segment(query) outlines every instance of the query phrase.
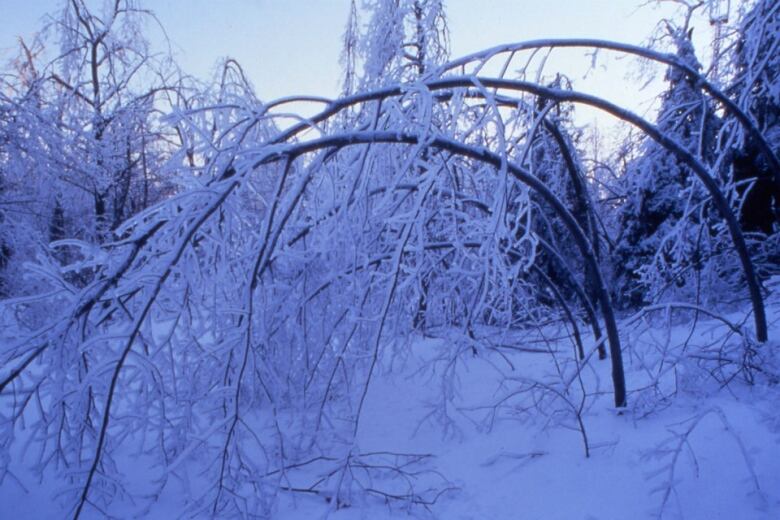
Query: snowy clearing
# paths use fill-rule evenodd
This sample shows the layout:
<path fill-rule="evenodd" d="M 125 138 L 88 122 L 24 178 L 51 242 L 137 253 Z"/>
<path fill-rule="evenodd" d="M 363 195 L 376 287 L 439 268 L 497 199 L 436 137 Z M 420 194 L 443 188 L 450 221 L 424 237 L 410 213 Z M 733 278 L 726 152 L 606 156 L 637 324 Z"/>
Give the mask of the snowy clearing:
<path fill-rule="evenodd" d="M 378 374 L 370 386 L 356 444 L 341 453 L 360 454 L 367 468 L 357 464 L 345 475 L 332 471 L 344 463 L 338 459 L 309 461 L 298 469 L 289 469 L 283 481 L 296 491 L 281 491 L 272 516 L 287 519 L 439 518 L 468 519 L 496 518 L 608 520 L 629 518 L 708 519 L 776 519 L 780 514 L 780 385 L 768 375 L 777 369 L 777 359 L 765 358 L 766 373 L 757 372 L 752 386 L 733 367 L 706 362 L 722 341 L 725 325 L 710 319 L 700 319 L 693 335 L 688 322 L 668 328 L 661 317 L 631 328 L 627 366 L 631 407 L 618 413 L 611 403 L 608 362 L 593 359 L 582 373 L 582 387 L 573 383 L 573 342 L 555 324 L 538 331 L 508 333 L 488 330 L 476 341 L 449 329 L 436 331 L 437 338 L 417 338 L 387 349 Z M 0 491 L 4 511 L 19 519 L 55 518 L 66 514 L 53 491 L 64 482 L 38 482 L 15 471 L 5 474 Z M 139 514 L 147 518 L 175 518 L 188 508 L 186 497 L 200 486 L 198 473 L 190 474 L 191 482 L 171 481 L 160 498 Z M 116 470 L 141 490 L 159 471 L 136 457 L 118 458 Z M 354 492 L 342 494 L 336 508 L 328 498 L 345 478 L 359 482 Z M 119 517 L 138 517 L 138 506 L 119 500 L 110 510 Z M 780 324 L 780 304 L 768 307 L 773 333 Z M 386 498 L 383 492 L 400 498 L 411 492 L 432 503 L 424 506 L 405 499 Z M 576 411 L 579 405 L 590 454 L 587 458 Z M 305 488 L 332 473 L 308 493 Z M 734 377 L 725 388 L 717 379 Z M 662 347 L 668 365 L 660 364 Z M 185 518 L 210 515 L 190 513 Z M 587 388 L 584 402 L 580 388 Z"/>

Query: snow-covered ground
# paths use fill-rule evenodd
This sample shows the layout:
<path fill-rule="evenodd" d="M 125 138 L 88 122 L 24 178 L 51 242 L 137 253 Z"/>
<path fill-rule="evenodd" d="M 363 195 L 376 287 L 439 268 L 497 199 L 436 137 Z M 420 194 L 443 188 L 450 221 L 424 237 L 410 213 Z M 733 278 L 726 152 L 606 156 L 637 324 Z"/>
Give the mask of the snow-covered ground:
<path fill-rule="evenodd" d="M 447 436 L 443 436 L 442 384 L 430 366 L 431 353 L 451 348 L 452 343 L 432 340 L 415 343 L 412 356 L 382 375 L 371 389 L 360 442 L 362 451 L 382 450 L 433 455 L 432 465 L 458 489 L 443 495 L 429 510 L 432 517 L 460 519 L 629 519 L 652 518 L 715 519 L 780 519 L 780 388 L 758 384 L 751 387 L 736 380 L 723 390 L 692 367 L 677 367 L 678 392 L 661 403 L 640 392 L 629 394 L 635 405 L 619 415 L 611 406 L 609 391 L 587 403 L 582 418 L 590 449 L 587 459 L 575 414 L 561 401 L 536 390 L 511 397 L 493 417 L 491 406 L 519 389 L 519 379 L 549 381 L 549 356 L 541 354 L 510 354 L 514 371 L 496 355 L 466 353 L 457 363 L 457 396 L 447 409 Z M 398 518 L 405 510 L 369 500 L 337 511 L 331 518 Z M 302 497 L 284 502 L 278 518 L 316 518 L 324 508 L 320 497 Z M 609 363 L 595 362 L 596 372 L 583 374 L 588 391 L 609 390 Z M 634 390 L 648 378 L 635 357 L 626 377 Z M 672 343 L 687 336 L 689 327 L 680 325 L 672 331 Z M 691 351 L 707 341 L 704 334 L 689 341 Z M 419 506 L 405 513 L 412 517 L 426 517 Z M 540 408 L 521 413 L 520 408 L 530 406 L 538 399 Z M 774 307 L 772 314 L 776 322 L 780 308 Z M 499 372 L 508 378 L 501 386 Z M 710 335 L 723 332 L 716 326 Z"/>
<path fill-rule="evenodd" d="M 353 453 L 360 453 L 349 472 L 331 475 L 328 484 L 315 493 L 301 491 L 305 485 L 338 465 L 338 461 L 312 462 L 288 473 L 281 485 L 298 491 L 281 491 L 273 518 L 288 519 L 332 518 L 341 520 L 394 518 L 595 520 L 659 518 L 702 519 L 780 519 L 780 384 L 772 377 L 780 366 L 776 339 L 758 348 L 753 372 L 739 371 L 735 365 L 712 361 L 717 354 L 721 360 L 741 351 L 741 339 L 733 335 L 724 342 L 725 324 L 700 317 L 692 333 L 690 321 L 659 312 L 647 319 L 622 322 L 630 406 L 619 412 L 612 407 L 609 361 L 592 359 L 580 372 L 572 358 L 572 345 L 558 326 L 509 335 L 487 330 L 477 343 L 454 331 L 435 331 L 432 336 L 389 347 L 368 392 Z M 60 518 L 66 515 L 53 495 L 52 482 L 18 481 L 6 474 L 0 487 L 0 519 Z M 144 517 L 165 519 L 180 517 L 182 504 L 174 482 Z M 780 334 L 780 303 L 769 306 L 772 339 Z M 414 493 L 429 505 L 414 505 L 382 494 L 398 496 Z M 123 471 L 133 473 L 144 467 L 143 461 L 128 461 Z M 322 489 L 347 489 L 335 503 Z"/>

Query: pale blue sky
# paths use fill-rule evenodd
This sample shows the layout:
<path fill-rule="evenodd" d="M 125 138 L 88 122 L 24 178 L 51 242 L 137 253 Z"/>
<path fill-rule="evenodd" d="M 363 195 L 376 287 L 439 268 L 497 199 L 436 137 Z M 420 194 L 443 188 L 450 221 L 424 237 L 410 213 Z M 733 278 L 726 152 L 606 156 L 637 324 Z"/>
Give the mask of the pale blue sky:
<path fill-rule="evenodd" d="M 312 94 L 334 96 L 338 93 L 340 41 L 350 0 L 143 0 L 142 5 L 154 11 L 165 28 L 180 64 L 185 71 L 203 78 L 208 77 L 219 58 L 230 55 L 242 64 L 261 98 L 265 100 L 295 94 Z M 446 4 L 454 57 L 501 43 L 546 37 L 594 37 L 639 44 L 646 40 L 661 16 L 658 9 L 647 7 L 638 9 L 639 0 L 448 0 Z M 628 71 L 628 60 L 608 63 L 608 71 L 583 77 L 589 61 L 578 51 L 568 51 L 550 65 L 571 76 L 581 90 L 597 93 L 642 112 L 638 101 L 652 97 L 652 92 L 638 94 L 636 86 L 627 87 L 623 79 Z M 5 60 L 11 55 L 17 36 L 29 37 L 41 27 L 43 16 L 48 12 L 55 12 L 62 3 L 57 0 L 0 0 L 0 59 Z M 158 28 L 150 27 L 153 41 L 161 42 Z M 707 37 L 708 28 L 705 23 L 699 30 L 699 37 Z"/>

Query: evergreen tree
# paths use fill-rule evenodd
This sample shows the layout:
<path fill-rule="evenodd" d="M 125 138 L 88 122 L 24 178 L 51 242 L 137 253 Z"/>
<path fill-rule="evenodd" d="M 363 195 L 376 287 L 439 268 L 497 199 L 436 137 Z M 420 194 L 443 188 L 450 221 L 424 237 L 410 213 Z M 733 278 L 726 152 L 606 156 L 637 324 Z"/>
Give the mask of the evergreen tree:
<path fill-rule="evenodd" d="M 700 261 L 690 259 L 701 258 L 701 230 L 695 224 L 703 224 L 705 208 L 703 191 L 689 169 L 656 142 L 646 139 L 642 145 L 639 156 L 627 164 L 623 175 L 624 189 L 627 199 L 619 209 L 619 234 L 613 256 L 615 279 L 615 301 L 625 307 L 637 307 L 654 299 L 648 287 L 653 283 L 684 285 L 680 272 L 690 267 L 701 268 Z M 657 121 L 658 128 L 687 149 L 690 153 L 707 162 L 712 159 L 719 122 L 710 103 L 703 95 L 691 79 L 678 69 L 670 67 L 665 76 L 669 86 L 663 95 Z M 677 29 L 672 32 L 678 59 L 696 71 L 702 67 L 696 57 L 689 30 Z"/>
<path fill-rule="evenodd" d="M 759 0 L 745 15 L 739 25 L 739 38 L 734 55 L 735 76 L 730 89 L 753 118 L 776 154 L 780 153 L 780 4 L 772 0 Z M 780 187 L 773 177 L 773 173 L 767 159 L 753 138 L 744 134 L 733 158 L 733 175 L 741 201 L 740 221 L 745 231 L 770 235 L 776 232 L 780 223 Z M 774 172 L 775 176 L 780 176 L 780 172 Z"/>

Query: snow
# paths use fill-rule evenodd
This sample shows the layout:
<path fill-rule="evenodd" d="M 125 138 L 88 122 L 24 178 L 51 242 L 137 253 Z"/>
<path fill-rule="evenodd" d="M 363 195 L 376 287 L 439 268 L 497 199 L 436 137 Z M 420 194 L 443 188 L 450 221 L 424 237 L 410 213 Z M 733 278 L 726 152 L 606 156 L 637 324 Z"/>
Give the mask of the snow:
<path fill-rule="evenodd" d="M 417 429 L 427 410 L 418 403 L 434 399 L 435 387 L 426 376 L 409 377 L 407 371 L 388 374 L 372 390 L 364 422 L 369 425 L 359 442 L 362 447 L 435 454 L 435 467 L 461 489 L 442 498 L 431 510 L 437 518 L 619 519 L 656 517 L 663 495 L 653 489 L 664 484 L 664 474 L 653 476 L 669 462 L 660 449 L 687 420 L 707 410 L 719 410 L 728 420 L 747 449 L 765 497 L 765 504 L 751 485 L 750 474 L 739 448 L 713 412 L 700 422 L 689 442 L 699 468 L 696 476 L 690 454 L 683 454 L 678 469 L 677 497 L 666 507 L 664 518 L 708 519 L 723 518 L 776 518 L 780 511 L 780 433 L 766 420 L 778 392 L 762 392 L 757 389 L 743 389 L 740 396 L 721 391 L 701 400 L 686 395 L 658 414 L 642 419 L 631 413 L 619 415 L 609 408 L 609 396 L 604 396 L 585 416 L 586 427 L 593 448 L 591 458 L 585 458 L 578 432 L 561 425 L 553 427 L 541 416 L 525 421 L 509 418 L 498 421 L 488 432 L 483 421 L 475 424 L 458 412 L 451 414 L 460 433 L 442 441 L 440 425 L 427 423 Z M 479 357 L 463 361 L 460 410 L 479 404 L 496 386 L 495 369 Z M 377 505 L 370 510 L 341 511 L 332 518 L 394 518 L 396 513 Z M 310 518 L 315 509 L 280 511 L 279 518 Z M 608 365 L 601 361 L 599 368 L 601 380 L 608 381 Z M 436 347 L 433 341 L 415 344 L 415 351 Z M 544 364 L 530 361 L 528 377 Z"/>
<path fill-rule="evenodd" d="M 337 503 L 325 499 L 327 493 L 280 492 L 272 517 L 288 519 L 481 518 L 574 519 L 676 518 L 685 519 L 775 519 L 780 517 L 780 415 L 777 410 L 780 387 L 758 374 L 752 387 L 736 377 L 724 387 L 692 360 L 727 330 L 720 321 L 700 319 L 690 340 L 690 322 L 676 323 L 666 330 L 664 317 L 631 328 L 624 319 L 630 408 L 618 413 L 612 406 L 609 385 L 609 362 L 592 359 L 581 373 L 587 396 L 582 415 L 591 455 L 587 457 L 572 409 L 543 391 L 515 393 L 525 383 L 545 384 L 552 388 L 569 379 L 572 346 L 566 337 L 547 343 L 564 377 L 558 376 L 552 354 L 503 350 L 500 355 L 489 347 L 501 344 L 530 345 L 542 334 L 554 339 L 563 333 L 553 324 L 538 332 L 503 333 L 484 329 L 476 342 L 450 329 L 435 330 L 430 337 L 390 343 L 369 388 L 356 441 L 349 453 L 371 463 L 393 465 L 413 460 L 389 453 L 431 456 L 408 466 L 415 493 L 438 498 L 428 508 L 353 490 L 341 495 Z M 20 519 L 57 518 L 67 514 L 55 496 L 63 482 L 35 480 L 14 468 L 23 485 L 7 473 L 0 488 L 3 517 Z M 174 518 L 182 515 L 182 483 L 173 479 L 143 518 Z M 144 459 L 118 460 L 117 467 L 131 483 L 148 489 L 161 474 L 159 467 L 150 470 Z M 340 461 L 323 461 L 289 473 L 290 487 L 302 486 Z M 388 479 L 394 471 L 374 473 L 370 482 L 374 489 L 404 492 L 404 486 Z M 659 367 L 658 347 L 664 343 L 669 361 L 670 372 L 659 378 L 647 376 Z M 121 517 L 138 515 L 138 504 L 121 502 L 110 509 Z M 773 302 L 768 309 L 775 334 L 780 317 L 780 302 Z M 203 485 L 195 473 L 187 487 L 194 491 Z M 641 388 L 653 380 L 659 381 L 655 394 Z M 581 396 L 572 384 L 569 397 L 576 405 Z M 764 368 L 777 368 L 776 357 L 768 356 Z M 323 488 L 336 491 L 335 479 Z M 770 352 L 774 344 L 757 347 Z M 427 486 L 438 486 L 425 495 Z"/>

